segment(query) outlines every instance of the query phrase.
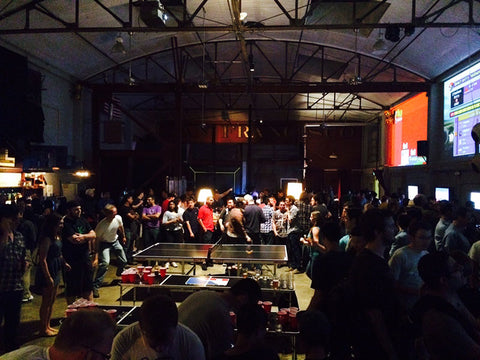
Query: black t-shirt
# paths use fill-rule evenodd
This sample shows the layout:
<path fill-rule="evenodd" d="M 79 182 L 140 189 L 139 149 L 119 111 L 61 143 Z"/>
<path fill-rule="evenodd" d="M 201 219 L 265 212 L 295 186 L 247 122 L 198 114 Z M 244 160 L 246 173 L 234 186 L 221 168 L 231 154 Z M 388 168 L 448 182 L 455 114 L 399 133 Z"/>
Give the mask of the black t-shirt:
<path fill-rule="evenodd" d="M 195 208 L 188 208 L 184 211 L 183 216 L 184 223 L 188 221 L 192 230 L 193 234 L 198 234 L 199 232 L 200 226 L 198 220 L 198 208 L 194 207 Z M 186 234 L 189 235 L 189 231 L 186 231 Z"/>
<path fill-rule="evenodd" d="M 314 261 L 312 268 L 312 279 L 311 288 L 322 291 L 323 294 L 327 295 L 334 286 L 338 284 L 343 280 L 348 277 L 349 272 L 353 259 L 352 254 L 341 251 L 330 251 L 324 254 L 320 254 Z"/>
<path fill-rule="evenodd" d="M 123 225 L 125 229 L 130 229 L 133 220 L 127 215 L 132 212 L 132 208 L 128 206 L 123 205 L 121 206 L 120 206 L 118 210 L 118 214 L 122 217 Z"/>
<path fill-rule="evenodd" d="M 380 311 L 384 320 L 389 335 L 398 351 L 402 348 L 400 343 L 399 336 L 400 332 L 401 308 L 398 302 L 394 286 L 394 280 L 386 260 L 367 249 L 363 249 L 355 258 L 352 265 L 350 273 L 350 280 L 353 292 L 353 302 L 355 317 L 357 321 L 354 325 L 354 346 L 360 354 L 359 358 L 375 358 L 382 359 L 386 356 L 378 338 L 377 339 L 370 320 L 366 311 L 375 309 Z"/>
<path fill-rule="evenodd" d="M 89 246 L 88 242 L 80 244 L 74 244 L 69 241 L 68 238 L 76 233 L 83 234 L 87 234 L 92 230 L 89 223 L 83 217 L 74 219 L 65 216 L 64 223 L 64 227 L 62 233 L 62 252 L 64 257 L 67 262 L 81 262 L 89 260 Z"/>

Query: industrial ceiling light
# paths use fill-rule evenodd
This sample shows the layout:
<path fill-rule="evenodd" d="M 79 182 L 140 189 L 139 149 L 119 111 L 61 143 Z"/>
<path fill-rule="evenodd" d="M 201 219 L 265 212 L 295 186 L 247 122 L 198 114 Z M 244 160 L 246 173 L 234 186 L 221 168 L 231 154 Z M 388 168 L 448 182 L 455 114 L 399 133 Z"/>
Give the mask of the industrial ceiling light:
<path fill-rule="evenodd" d="M 248 57 L 249 65 L 249 70 L 252 72 L 256 71 L 255 70 L 255 65 L 253 59 L 253 55 L 251 52 Z"/>
<path fill-rule="evenodd" d="M 379 54 L 383 54 L 388 50 L 388 46 L 384 39 L 381 28 L 379 31 L 378 37 L 372 48 L 372 53 L 377 55 Z"/>
<path fill-rule="evenodd" d="M 333 159 L 338 159 L 338 155 L 333 152 L 329 155 L 329 159 L 335 160 Z"/>
<path fill-rule="evenodd" d="M 120 34 L 119 33 L 115 39 L 115 42 L 111 49 L 111 53 L 118 53 L 125 54 L 127 53 L 126 49 L 124 45 L 124 41 Z"/>

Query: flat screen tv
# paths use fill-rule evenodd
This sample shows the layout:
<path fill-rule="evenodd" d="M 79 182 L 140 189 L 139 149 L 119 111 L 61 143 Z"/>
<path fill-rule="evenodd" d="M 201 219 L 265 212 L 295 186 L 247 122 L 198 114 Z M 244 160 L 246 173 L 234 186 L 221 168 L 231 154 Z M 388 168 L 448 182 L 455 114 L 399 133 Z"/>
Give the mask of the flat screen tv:
<path fill-rule="evenodd" d="M 475 153 L 475 144 L 471 136 L 471 130 L 474 125 L 480 121 L 480 61 L 456 75 L 445 80 L 444 85 L 444 121 L 445 143 L 447 149 L 453 148 L 452 152 L 454 157 L 458 156 L 471 155 Z"/>
<path fill-rule="evenodd" d="M 436 187 L 435 190 L 435 199 L 438 201 L 446 200 L 449 201 L 450 199 L 450 193 L 449 188 L 440 187 Z"/>
<path fill-rule="evenodd" d="M 418 186 L 414 185 L 408 185 L 407 191 L 408 197 L 408 199 L 412 200 L 417 194 L 418 196 Z"/>
<path fill-rule="evenodd" d="M 471 192 L 470 195 L 470 201 L 472 201 L 474 203 L 474 207 L 476 210 L 480 210 L 480 192 Z"/>

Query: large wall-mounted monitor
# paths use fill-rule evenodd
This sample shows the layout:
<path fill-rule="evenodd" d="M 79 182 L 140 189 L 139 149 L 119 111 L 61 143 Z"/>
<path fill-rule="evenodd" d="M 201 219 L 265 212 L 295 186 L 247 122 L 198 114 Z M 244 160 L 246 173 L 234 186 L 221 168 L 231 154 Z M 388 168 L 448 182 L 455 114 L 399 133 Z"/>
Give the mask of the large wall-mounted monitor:
<path fill-rule="evenodd" d="M 408 185 L 407 189 L 408 199 L 412 200 L 417 194 L 418 196 L 419 191 L 418 186 L 414 185 Z"/>
<path fill-rule="evenodd" d="M 421 93 L 404 101 L 385 112 L 386 132 L 386 166 L 398 166 L 421 165 L 426 163 L 426 157 L 418 155 L 417 148 L 417 142 L 427 140 L 428 115 L 428 99 L 425 93 Z"/>
<path fill-rule="evenodd" d="M 450 190 L 449 188 L 441 187 L 436 187 L 435 190 L 435 197 L 436 201 L 440 201 L 445 200 L 449 201 L 450 199 Z"/>
<path fill-rule="evenodd" d="M 471 200 L 474 204 L 474 208 L 477 210 L 480 210 L 480 192 L 470 192 L 470 202 Z"/>
<path fill-rule="evenodd" d="M 475 144 L 471 136 L 471 130 L 474 125 L 480 121 L 480 62 L 471 66 L 465 70 L 454 76 L 445 80 L 444 85 L 444 125 L 445 139 L 447 148 L 453 147 L 453 156 L 458 156 L 471 155 L 475 153 Z"/>

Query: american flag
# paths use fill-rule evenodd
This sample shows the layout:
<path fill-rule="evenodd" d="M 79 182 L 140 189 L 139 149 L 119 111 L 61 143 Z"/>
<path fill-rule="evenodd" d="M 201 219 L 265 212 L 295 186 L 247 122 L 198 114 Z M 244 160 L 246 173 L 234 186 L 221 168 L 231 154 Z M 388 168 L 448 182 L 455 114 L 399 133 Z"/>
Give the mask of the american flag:
<path fill-rule="evenodd" d="M 120 110 L 121 103 L 119 99 L 113 96 L 110 100 L 105 101 L 103 109 L 104 111 L 108 116 L 109 120 L 112 120 L 117 121 L 121 120 L 123 115 L 121 109 Z"/>

